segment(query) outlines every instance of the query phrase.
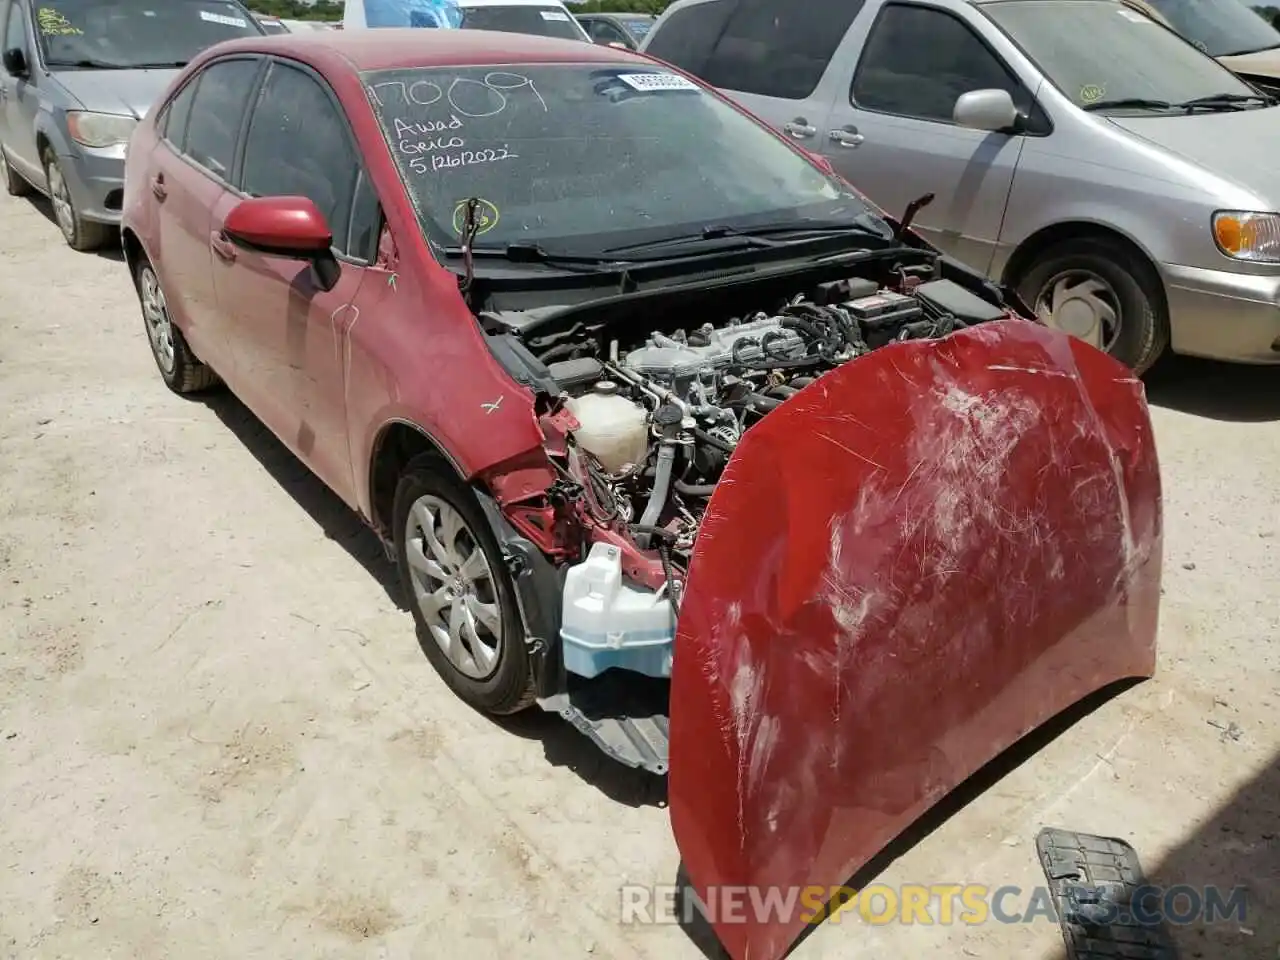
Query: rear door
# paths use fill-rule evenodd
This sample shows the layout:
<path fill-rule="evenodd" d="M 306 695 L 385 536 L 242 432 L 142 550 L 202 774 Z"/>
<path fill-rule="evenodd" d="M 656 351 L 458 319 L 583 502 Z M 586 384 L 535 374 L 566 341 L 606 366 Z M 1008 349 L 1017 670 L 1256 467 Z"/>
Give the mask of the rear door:
<path fill-rule="evenodd" d="M 380 223 L 379 206 L 339 101 L 321 77 L 302 65 L 275 59 L 269 69 L 247 127 L 237 191 L 226 194 L 214 212 L 215 257 L 213 267 L 219 307 L 231 324 L 236 366 L 255 411 L 279 437 L 333 489 L 350 501 L 353 493 L 345 414 L 343 364 L 347 333 L 360 318 L 355 300 L 370 261 L 374 260 Z M 218 237 L 225 218 L 244 196 L 306 196 L 318 206 L 334 233 L 333 251 L 343 265 L 335 288 L 323 291 L 309 262 L 229 246 Z"/>
<path fill-rule="evenodd" d="M 156 266 L 163 285 L 169 310 L 197 355 L 235 385 L 235 375 L 230 356 L 226 318 L 220 314 L 213 285 L 210 230 L 212 212 L 230 189 L 229 182 L 247 106 L 264 64 L 260 57 L 240 57 L 214 61 L 189 81 L 167 106 L 159 124 L 163 143 L 153 152 L 147 187 L 156 199 L 157 235 Z"/>
<path fill-rule="evenodd" d="M 1048 132 L 1047 120 L 1036 108 L 1031 93 L 961 14 L 938 6 L 892 1 L 882 6 L 874 17 L 852 75 L 845 74 L 820 147 L 838 171 L 893 216 L 900 216 L 910 201 L 931 192 L 936 200 L 917 215 L 914 227 L 932 243 L 977 269 L 988 270 L 995 250 L 1024 136 L 973 130 L 952 122 L 956 100 L 967 91 L 995 88 L 1006 89 L 1037 131 Z"/>
<path fill-rule="evenodd" d="M 773 127 L 783 131 L 811 150 L 820 149 L 827 118 L 839 90 L 833 80 L 826 77 L 828 66 L 862 5 L 862 0 L 823 0 L 801 3 L 790 0 L 711 0 L 679 10 L 663 23 L 645 51 L 680 66 L 728 94 Z"/>

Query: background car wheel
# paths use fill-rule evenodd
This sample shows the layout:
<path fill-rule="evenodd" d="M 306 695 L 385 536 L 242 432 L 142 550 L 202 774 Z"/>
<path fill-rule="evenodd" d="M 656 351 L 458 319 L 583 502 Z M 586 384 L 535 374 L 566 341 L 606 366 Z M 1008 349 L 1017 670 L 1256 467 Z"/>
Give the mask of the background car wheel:
<path fill-rule="evenodd" d="M 218 378 L 212 369 L 200 362 L 191 351 L 179 329 L 171 322 L 164 294 L 157 275 L 149 261 L 143 259 L 136 269 L 135 280 L 147 334 L 153 355 L 166 385 L 177 394 L 187 394 L 210 388 L 218 382 Z"/>
<path fill-rule="evenodd" d="M 0 181 L 2 181 L 8 196 L 23 196 L 29 194 L 32 188 L 28 182 L 9 165 L 3 146 L 0 146 Z"/>
<path fill-rule="evenodd" d="M 397 486 L 394 503 L 395 547 L 402 585 L 410 604 L 424 652 L 441 677 L 460 698 L 486 713 L 503 716 L 524 709 L 534 701 L 533 679 L 513 587 L 499 547 L 477 501 L 465 485 L 445 473 L 439 460 L 421 457 L 410 464 Z"/>
<path fill-rule="evenodd" d="M 1168 323 L 1158 279 L 1153 269 L 1120 243 L 1102 238 L 1085 238 L 1061 243 L 1042 254 L 1016 285 L 1022 298 L 1047 325 L 1078 337 L 1111 354 L 1140 375 L 1150 368 L 1165 350 L 1169 342 Z"/>
<path fill-rule="evenodd" d="M 50 198 L 56 221 L 68 245 L 78 251 L 89 251 L 101 247 L 109 237 L 110 229 L 107 225 L 82 219 L 77 212 L 61 167 L 53 150 L 50 146 L 45 150 L 43 158 Z"/>

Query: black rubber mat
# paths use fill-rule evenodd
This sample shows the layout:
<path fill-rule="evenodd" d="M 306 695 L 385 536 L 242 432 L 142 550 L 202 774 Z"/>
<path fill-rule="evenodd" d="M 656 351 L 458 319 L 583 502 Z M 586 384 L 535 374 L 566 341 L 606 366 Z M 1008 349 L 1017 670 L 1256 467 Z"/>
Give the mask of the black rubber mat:
<path fill-rule="evenodd" d="M 1140 903 L 1136 917 L 1132 905 L 1135 897 L 1147 884 L 1136 851 L 1125 841 L 1046 827 L 1037 836 L 1036 845 L 1064 936 L 1068 960 L 1176 960 L 1177 952 L 1163 922 L 1156 923 L 1154 910 Z"/>

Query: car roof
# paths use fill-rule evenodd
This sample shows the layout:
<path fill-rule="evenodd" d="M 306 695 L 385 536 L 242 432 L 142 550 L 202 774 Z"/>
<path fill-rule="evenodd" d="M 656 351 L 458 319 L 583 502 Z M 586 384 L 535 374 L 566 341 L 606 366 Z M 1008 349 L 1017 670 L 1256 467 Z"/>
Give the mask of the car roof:
<path fill-rule="evenodd" d="M 317 64 L 335 54 L 357 72 L 418 67 L 532 63 L 652 63 L 632 52 L 578 40 L 481 30 L 436 30 L 406 27 L 351 30 L 328 30 L 246 38 L 224 42 L 212 49 L 220 53 L 249 52 L 281 55 Z"/>

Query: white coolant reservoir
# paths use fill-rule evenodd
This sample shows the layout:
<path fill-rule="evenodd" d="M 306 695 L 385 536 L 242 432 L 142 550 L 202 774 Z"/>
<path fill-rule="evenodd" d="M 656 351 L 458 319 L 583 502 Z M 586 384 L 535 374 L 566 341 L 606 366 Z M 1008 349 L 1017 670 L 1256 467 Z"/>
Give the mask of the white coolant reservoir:
<path fill-rule="evenodd" d="M 672 606 L 666 595 L 631 587 L 623 580 L 620 549 L 607 543 L 593 544 L 586 561 L 568 569 L 564 584 L 561 635 L 565 667 L 570 673 L 589 678 L 611 668 L 628 670 L 654 677 L 670 677 L 675 624 Z"/>
<path fill-rule="evenodd" d="M 607 472 L 616 473 L 642 460 L 647 452 L 647 418 L 644 408 L 619 395 L 615 383 L 603 381 L 596 384 L 592 392 L 570 400 L 566 406 L 582 426 L 573 433 L 575 438 L 582 448 L 597 458 Z"/>

